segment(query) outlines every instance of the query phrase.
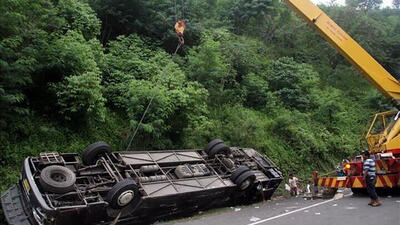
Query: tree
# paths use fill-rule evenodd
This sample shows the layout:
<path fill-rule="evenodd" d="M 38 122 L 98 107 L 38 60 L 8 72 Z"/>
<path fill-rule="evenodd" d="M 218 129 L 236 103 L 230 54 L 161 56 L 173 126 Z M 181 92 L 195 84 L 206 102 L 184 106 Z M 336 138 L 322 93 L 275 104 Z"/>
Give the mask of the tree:
<path fill-rule="evenodd" d="M 197 20 L 196 16 L 205 16 L 200 12 L 207 12 L 203 7 L 198 7 L 198 5 L 204 6 L 203 1 L 198 1 L 192 0 L 186 1 L 183 6 L 181 1 L 176 1 L 177 14 L 175 19 L 175 5 L 174 1 L 168 0 L 149 0 L 145 1 L 135 0 L 89 0 L 90 4 L 97 13 L 102 22 L 101 36 L 100 39 L 104 45 L 110 41 L 121 35 L 128 35 L 135 33 L 142 36 L 146 36 L 159 41 L 168 52 L 174 52 L 177 44 L 177 37 L 173 29 L 176 19 L 184 19 L 187 27 L 185 31 L 185 45 L 189 46 L 198 42 L 200 35 L 200 30 L 197 25 Z"/>
<path fill-rule="evenodd" d="M 139 134 L 140 146 L 159 149 L 182 145 L 185 130 L 193 129 L 205 122 L 208 111 L 206 103 L 208 95 L 206 90 L 196 82 L 191 82 L 187 80 L 183 72 L 179 69 L 175 63 L 170 60 L 156 76 L 149 80 L 132 80 L 127 91 L 124 96 L 128 117 L 133 131 L 139 125 Z M 148 105 L 150 106 L 141 125 L 139 122 Z"/>
<path fill-rule="evenodd" d="M 246 98 L 245 105 L 252 107 L 256 109 L 260 109 L 262 110 L 275 108 L 276 104 L 273 94 L 269 91 L 269 85 L 266 79 L 263 75 L 257 75 L 253 73 L 245 75 L 243 82 L 244 90 L 245 88 Z"/>
<path fill-rule="evenodd" d="M 67 76 L 64 81 L 53 85 L 58 99 L 58 104 L 61 108 L 60 112 L 64 115 L 67 120 L 72 120 L 85 123 L 88 121 L 93 120 L 104 121 L 105 117 L 105 108 L 104 106 L 105 100 L 102 94 L 102 86 L 100 85 L 101 79 L 99 75 L 94 72 L 87 72 L 80 75 Z"/>
<path fill-rule="evenodd" d="M 73 29 L 73 30 L 81 32 L 84 37 L 87 40 L 95 38 L 100 34 L 100 21 L 97 17 L 93 9 L 86 3 L 81 1 L 67 0 L 59 0 L 57 6 L 57 15 L 58 19 L 63 20 L 64 24 L 61 30 L 65 30 L 64 31 Z"/>
<path fill-rule="evenodd" d="M 378 9 L 382 3 L 384 1 L 382 0 L 346 0 L 346 5 L 351 7 L 361 9 L 366 11 L 369 10 L 374 9 Z"/>
<path fill-rule="evenodd" d="M 319 80 L 318 75 L 312 68 L 310 65 L 297 63 L 291 58 L 284 57 L 279 59 L 272 62 L 268 73 L 265 77 L 269 84 L 270 90 L 283 104 L 285 106 L 290 108 L 294 108 L 302 110 L 309 109 L 313 107 L 313 102 L 311 93 L 313 88 L 318 85 Z"/>
<path fill-rule="evenodd" d="M 276 23 L 275 19 L 277 18 L 279 11 L 279 2 L 275 0 L 253 0 L 249 1 L 243 0 L 238 0 L 231 2 L 230 17 L 231 22 L 232 20 L 234 32 L 237 34 L 242 34 L 246 33 L 251 35 L 255 35 L 264 39 L 269 40 L 271 39 L 276 28 Z"/>
<path fill-rule="evenodd" d="M 229 76 L 231 71 L 229 69 L 230 65 L 225 55 L 221 51 L 221 45 L 218 41 L 214 41 L 210 36 L 204 36 L 203 40 L 201 45 L 194 47 L 189 51 L 187 67 L 186 68 L 188 76 L 191 80 L 196 81 L 202 84 L 210 93 L 212 99 L 214 104 L 220 104 L 222 99 L 224 88 L 224 84 L 228 82 Z"/>
<path fill-rule="evenodd" d="M 21 0 L 19 1 L 5 0 L 0 5 L 0 11 L 3 12 L 0 16 L 0 109 L 0 126 L 1 130 L 8 124 L 15 115 L 25 115 L 31 111 L 28 107 L 24 90 L 28 88 L 32 83 L 32 73 L 39 68 L 38 61 L 40 54 L 40 49 L 46 45 L 46 33 L 41 28 L 42 18 L 49 14 L 49 10 L 43 8 L 42 5 L 48 3 L 52 10 L 51 3 L 46 0 L 35 1 L 35 2 Z"/>
<path fill-rule="evenodd" d="M 382 3 L 384 1 L 382 0 L 362 0 L 361 2 L 360 0 L 358 4 L 359 8 L 366 10 L 377 9 L 378 9 Z"/>
<path fill-rule="evenodd" d="M 400 0 L 392 0 L 392 4 L 395 9 L 400 9 Z"/>
<path fill-rule="evenodd" d="M 137 79 L 138 80 L 143 79 L 147 80 L 151 79 L 162 70 L 162 66 L 166 63 L 159 63 L 165 59 L 169 62 L 169 57 L 165 51 L 154 45 L 153 40 L 148 38 L 141 37 L 135 34 L 127 36 L 120 36 L 115 40 L 110 42 L 107 47 L 107 52 L 105 55 L 105 63 L 102 68 L 103 72 L 103 82 L 105 86 L 105 96 L 108 100 L 108 103 L 115 108 L 125 108 L 124 95 L 128 90 L 130 81 Z"/>
<path fill-rule="evenodd" d="M 0 50 L 0 101 L 4 108 L 0 109 L 1 118 L 5 118 L 7 114 L 12 115 L 16 113 L 27 113 L 32 109 L 44 112 L 44 108 L 51 108 L 53 114 L 55 101 L 51 101 L 49 86 L 49 82 L 56 83 L 62 81 L 65 76 L 96 70 L 97 66 L 90 46 L 95 42 L 92 41 L 86 45 L 79 45 L 98 36 L 100 24 L 93 10 L 84 2 L 65 0 L 56 1 L 42 0 L 33 2 L 24 0 L 12 1 L 7 1 L 0 5 L 1 11 L 5 12 L 0 17 Z"/>

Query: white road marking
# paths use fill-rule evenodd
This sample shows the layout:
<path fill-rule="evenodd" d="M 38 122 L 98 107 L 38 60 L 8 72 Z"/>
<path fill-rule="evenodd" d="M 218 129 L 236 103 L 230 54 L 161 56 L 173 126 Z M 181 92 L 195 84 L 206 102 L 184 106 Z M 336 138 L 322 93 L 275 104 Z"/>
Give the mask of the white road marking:
<path fill-rule="evenodd" d="M 275 216 L 265 219 L 252 223 L 248 224 L 249 225 L 254 225 L 259 224 L 276 219 L 288 215 L 301 211 L 315 207 L 321 205 L 337 200 L 338 199 L 332 198 L 334 199 L 331 199 L 318 203 L 302 208 L 292 211 L 288 212 Z M 353 194 L 347 194 L 349 195 L 345 195 L 344 197 L 350 196 Z"/>

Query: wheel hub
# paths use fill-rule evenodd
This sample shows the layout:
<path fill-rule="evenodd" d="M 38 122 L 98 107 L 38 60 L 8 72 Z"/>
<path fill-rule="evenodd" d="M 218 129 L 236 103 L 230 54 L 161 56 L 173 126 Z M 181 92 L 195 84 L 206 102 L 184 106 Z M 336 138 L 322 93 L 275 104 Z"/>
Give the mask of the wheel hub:
<path fill-rule="evenodd" d="M 131 202 L 134 197 L 134 192 L 132 190 L 128 190 L 122 193 L 121 194 L 118 198 L 118 205 L 121 206 L 125 206 Z"/>
<path fill-rule="evenodd" d="M 52 175 L 51 173 L 51 178 L 55 181 L 61 183 L 66 181 L 66 176 L 64 174 L 58 173 L 53 173 Z"/>
<path fill-rule="evenodd" d="M 248 188 L 250 184 L 250 179 L 248 179 L 242 183 L 240 187 L 241 190 L 244 190 Z"/>

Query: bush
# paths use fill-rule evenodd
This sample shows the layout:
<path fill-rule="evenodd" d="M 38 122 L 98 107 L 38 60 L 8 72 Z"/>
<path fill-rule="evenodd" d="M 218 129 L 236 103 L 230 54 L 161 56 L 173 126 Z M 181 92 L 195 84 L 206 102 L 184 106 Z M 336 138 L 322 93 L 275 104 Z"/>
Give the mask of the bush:
<path fill-rule="evenodd" d="M 105 92 L 104 94 L 111 106 L 124 109 L 124 94 L 128 91 L 130 82 L 136 79 L 144 79 L 149 80 L 160 72 L 165 64 L 163 61 L 170 62 L 170 56 L 160 49 L 151 44 L 151 39 L 143 38 L 134 34 L 129 36 L 119 36 L 116 40 L 109 43 L 105 57 L 106 64 L 102 67 L 103 75 L 103 81 L 105 88 Z"/>
<path fill-rule="evenodd" d="M 83 122 L 93 120 L 104 121 L 105 115 L 105 106 L 104 108 L 105 99 L 102 95 L 102 86 L 100 85 L 101 79 L 99 75 L 94 72 L 88 72 L 81 75 L 70 76 L 65 78 L 64 82 L 58 83 L 53 85 L 54 89 L 55 90 L 60 108 L 60 113 L 64 115 L 67 120 L 74 119 Z"/>
<path fill-rule="evenodd" d="M 312 108 L 314 103 L 311 95 L 312 89 L 318 86 L 319 79 L 318 74 L 314 71 L 310 65 L 297 63 L 291 58 L 284 57 L 274 61 L 270 65 L 269 71 L 266 77 L 270 87 L 270 91 L 283 103 L 283 105 L 289 108 L 295 108 L 301 110 L 306 110 Z"/>
<path fill-rule="evenodd" d="M 243 86 L 246 97 L 245 105 L 251 107 L 265 111 L 273 109 L 276 105 L 276 100 L 274 96 L 270 91 L 268 83 L 264 76 L 256 75 L 254 73 L 250 73 L 245 76 L 243 80 Z"/>
<path fill-rule="evenodd" d="M 185 75 L 179 69 L 175 63 L 171 62 L 164 67 L 163 71 L 151 80 L 134 80 L 129 84 L 129 88 L 125 96 L 126 101 L 125 105 L 132 129 L 136 128 L 140 120 L 148 105 L 152 101 L 149 109 L 142 124 L 140 126 L 140 134 L 141 146 L 160 149 L 163 148 L 170 148 L 174 146 L 179 146 L 182 142 L 181 138 L 185 130 L 196 126 L 204 121 L 208 112 L 206 104 L 207 100 L 207 91 L 200 85 L 196 82 L 187 81 Z"/>
<path fill-rule="evenodd" d="M 221 46 L 218 41 L 214 41 L 211 37 L 206 35 L 203 39 L 202 43 L 198 46 L 194 47 L 190 50 L 187 58 L 186 73 L 191 80 L 196 81 L 200 83 L 209 91 L 210 95 L 210 99 L 212 104 L 222 104 L 224 100 L 224 88 L 226 83 L 229 83 L 232 78 L 230 75 L 231 71 L 229 70 L 229 66 L 228 60 L 223 54 L 220 47 Z"/>

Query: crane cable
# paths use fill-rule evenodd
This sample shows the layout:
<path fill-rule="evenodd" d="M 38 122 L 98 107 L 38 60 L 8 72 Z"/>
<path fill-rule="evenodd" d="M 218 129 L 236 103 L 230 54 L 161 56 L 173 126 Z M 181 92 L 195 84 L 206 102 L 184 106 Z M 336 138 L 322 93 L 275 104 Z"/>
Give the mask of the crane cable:
<path fill-rule="evenodd" d="M 174 7 L 175 17 L 175 21 L 179 20 L 177 18 L 177 7 L 176 0 L 174 0 Z"/>
<path fill-rule="evenodd" d="M 127 147 L 126 150 L 127 151 L 129 150 L 132 144 L 133 140 L 137 133 L 153 101 L 155 97 L 156 93 L 157 92 L 154 92 L 151 97 L 147 106 L 137 126 L 136 127 Z M 183 22 L 184 18 L 184 0 L 181 0 L 182 18 L 182 20 L 180 20 L 178 21 L 177 8 L 176 0 L 174 0 L 175 22 L 176 20 L 178 24 L 179 21 L 181 21 L 183 24 L 183 29 L 181 32 L 181 37 L 177 31 L 179 38 L 182 38 L 183 41 L 183 32 L 185 28 L 185 24 Z M 178 50 L 184 43 L 184 41 L 181 42 L 181 39 L 178 40 L 180 40 L 178 45 L 173 55 L 176 55 Z M 162 71 L 161 75 L 163 75 L 165 70 L 165 66 L 164 69 Z M 162 79 L 158 80 L 155 86 L 157 86 L 159 82 Z"/>
<path fill-rule="evenodd" d="M 182 20 L 185 20 L 185 13 L 184 0 L 181 0 L 181 10 Z M 179 21 L 178 20 L 177 5 L 176 0 L 174 0 L 174 7 L 175 17 L 175 21 Z"/>

